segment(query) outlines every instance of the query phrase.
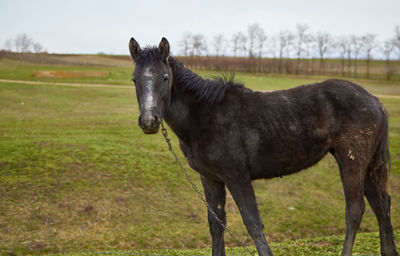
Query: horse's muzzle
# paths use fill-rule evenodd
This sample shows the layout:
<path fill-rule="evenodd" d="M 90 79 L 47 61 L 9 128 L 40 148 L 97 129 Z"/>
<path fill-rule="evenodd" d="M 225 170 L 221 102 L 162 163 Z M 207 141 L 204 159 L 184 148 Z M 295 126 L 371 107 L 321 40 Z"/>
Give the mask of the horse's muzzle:
<path fill-rule="evenodd" d="M 160 124 L 160 120 L 161 120 L 157 114 L 147 114 L 143 115 L 140 115 L 138 121 L 139 125 L 142 129 L 145 134 L 154 134 L 158 132 Z"/>

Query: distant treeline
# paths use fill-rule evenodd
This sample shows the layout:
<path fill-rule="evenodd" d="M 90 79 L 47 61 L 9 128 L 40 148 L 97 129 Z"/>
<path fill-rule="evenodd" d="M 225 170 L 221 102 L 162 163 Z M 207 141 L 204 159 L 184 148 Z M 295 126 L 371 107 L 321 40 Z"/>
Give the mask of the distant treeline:
<path fill-rule="evenodd" d="M 384 75 L 388 80 L 398 73 L 398 66 L 394 60 L 400 60 L 400 26 L 395 27 L 393 37 L 380 42 L 375 34 L 334 36 L 327 32 L 310 33 L 308 25 L 297 25 L 295 32 L 288 30 L 282 30 L 277 35 L 268 36 L 259 24 L 255 23 L 248 26 L 246 33 L 238 32 L 228 39 L 222 34 L 215 35 L 210 42 L 203 34 L 184 33 L 180 42 L 181 50 L 180 54 L 184 56 L 181 60 L 190 67 L 201 69 L 231 70 L 236 71 L 277 73 L 333 75 L 350 76 L 357 76 L 362 75 L 368 78 L 375 74 Z M 374 59 L 384 60 L 378 69 L 373 63 Z"/>

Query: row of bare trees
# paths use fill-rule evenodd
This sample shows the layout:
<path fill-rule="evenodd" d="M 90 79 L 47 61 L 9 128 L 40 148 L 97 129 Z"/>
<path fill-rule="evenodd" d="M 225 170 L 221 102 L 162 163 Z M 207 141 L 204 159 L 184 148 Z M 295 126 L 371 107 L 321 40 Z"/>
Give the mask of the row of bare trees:
<path fill-rule="evenodd" d="M 19 33 L 16 37 L 7 39 L 4 45 L 4 49 L 8 51 L 24 53 L 30 52 L 37 53 L 41 53 L 46 51 L 43 46 L 43 45 L 38 42 L 37 42 L 31 38 L 31 37 L 24 33 L 20 34 Z"/>
<path fill-rule="evenodd" d="M 246 32 L 238 32 L 234 34 L 229 38 L 221 34 L 215 35 L 210 42 L 207 39 L 203 34 L 197 34 L 185 33 L 180 41 L 180 45 L 182 50 L 181 54 L 186 57 L 207 56 L 212 56 L 221 57 L 228 56 L 239 57 L 243 59 L 250 59 L 259 58 L 261 63 L 261 59 L 266 57 L 277 61 L 272 62 L 276 67 L 276 72 L 283 73 L 287 73 L 288 60 L 290 60 L 290 69 L 292 73 L 304 73 L 304 68 L 315 68 L 315 64 L 307 66 L 303 62 L 307 63 L 307 60 L 318 60 L 318 74 L 325 74 L 327 58 L 332 58 L 340 60 L 339 71 L 342 76 L 353 74 L 358 77 L 360 60 L 364 60 L 363 71 L 370 78 L 371 62 L 372 59 L 385 59 L 387 64 L 387 69 L 391 69 L 389 61 L 398 58 L 400 61 L 400 27 L 396 26 L 394 30 L 394 36 L 382 42 L 379 41 L 376 35 L 372 34 L 367 34 L 360 36 L 354 35 L 334 36 L 327 32 L 320 31 L 312 34 L 309 26 L 304 24 L 297 24 L 295 31 L 283 30 L 274 35 L 268 36 L 263 29 L 257 22 L 248 26 Z M 259 67 L 254 71 L 260 71 Z M 258 63 L 253 60 L 251 63 Z M 292 62 L 295 61 L 294 68 Z"/>
<path fill-rule="evenodd" d="M 230 39 L 226 37 L 221 33 L 214 36 L 211 40 L 211 48 L 210 50 L 208 39 L 202 34 L 193 34 L 185 32 L 180 42 L 183 56 L 203 56 L 208 55 L 219 56 L 223 56 L 227 55 L 237 57 L 270 57 L 274 58 L 278 57 L 293 58 L 308 58 L 317 57 L 324 58 L 328 53 L 330 57 L 341 57 L 343 48 L 346 54 L 354 54 L 355 58 L 359 57 L 361 50 L 365 50 L 364 58 L 370 56 L 373 50 L 384 52 L 389 45 L 393 49 L 389 52 L 396 50 L 400 61 L 400 26 L 396 26 L 394 30 L 394 36 L 382 42 L 378 41 L 376 35 L 372 34 L 368 34 L 361 36 L 352 35 L 342 36 L 333 36 L 327 32 L 323 32 L 311 33 L 309 25 L 301 24 L 297 25 L 295 31 L 287 30 L 282 30 L 277 35 L 268 36 L 263 29 L 257 22 L 248 26 L 247 33 L 239 32 L 232 35 Z"/>

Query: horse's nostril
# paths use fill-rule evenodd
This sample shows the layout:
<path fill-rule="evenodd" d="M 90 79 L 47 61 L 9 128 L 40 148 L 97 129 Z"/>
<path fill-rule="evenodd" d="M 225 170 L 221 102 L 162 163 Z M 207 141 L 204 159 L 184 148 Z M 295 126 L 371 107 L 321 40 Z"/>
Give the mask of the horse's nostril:
<path fill-rule="evenodd" d="M 138 121 L 139 126 L 143 129 L 144 127 L 142 120 L 142 116 L 139 116 Z"/>
<path fill-rule="evenodd" d="M 156 116 L 155 114 L 154 119 L 152 124 L 153 128 L 156 128 L 158 126 L 158 122 L 159 118 L 157 114 Z"/>

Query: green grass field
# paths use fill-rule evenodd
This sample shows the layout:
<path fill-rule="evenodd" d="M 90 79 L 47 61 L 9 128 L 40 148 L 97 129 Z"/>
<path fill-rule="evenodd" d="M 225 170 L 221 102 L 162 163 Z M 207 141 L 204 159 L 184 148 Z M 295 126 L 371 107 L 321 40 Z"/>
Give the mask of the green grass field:
<path fill-rule="evenodd" d="M 69 253 L 73 255 L 87 255 L 96 252 L 116 252 L 112 255 L 126 255 L 130 253 L 147 253 L 171 255 L 198 255 L 209 254 L 210 239 L 206 217 L 206 210 L 179 171 L 160 134 L 145 136 L 137 125 L 138 109 L 134 88 L 130 84 L 130 76 L 132 69 L 131 65 L 110 67 L 91 67 L 36 65 L 13 60 L 1 59 L 0 64 L 0 78 L 49 82 L 93 83 L 110 84 L 110 88 L 76 87 L 49 85 L 27 85 L 20 83 L 0 82 L 0 215 L 0 254 L 36 254 Z M 327 156 L 324 160 L 306 171 L 280 179 L 262 180 L 253 182 L 259 207 L 265 226 L 265 233 L 277 255 L 338 255 L 341 249 L 345 227 L 343 191 L 336 163 L 332 157 Z M 381 99 L 390 114 L 390 143 L 392 158 L 392 172 L 390 176 L 389 189 L 392 196 L 392 220 L 398 240 L 400 225 L 400 99 Z M 251 88 L 259 90 L 287 89 L 298 85 L 322 80 L 326 77 L 287 77 L 254 75 L 238 73 L 236 79 Z M 368 205 L 360 229 L 361 234 L 356 242 L 355 255 L 377 255 L 379 251 L 379 241 L 377 233 L 377 221 Z M 110 77 L 88 78 L 35 78 L 32 73 L 39 70 L 93 70 L 110 72 Z M 246 231 L 237 208 L 229 194 L 227 204 L 228 225 L 245 244 L 252 246 L 252 242 Z M 374 93 L 395 95 L 400 93 L 400 83 L 370 80 L 353 80 Z M 201 187 L 198 173 L 189 171 L 197 185 Z M 176 137 L 171 134 L 173 144 L 182 158 Z M 233 240 L 226 236 L 227 246 L 236 246 Z M 200 75 L 209 76 L 217 73 L 201 71 Z M 231 254 L 240 255 L 240 249 L 231 249 Z M 143 249 L 162 249 L 162 251 L 135 251 Z M 127 88 L 112 88 L 118 84 Z"/>

